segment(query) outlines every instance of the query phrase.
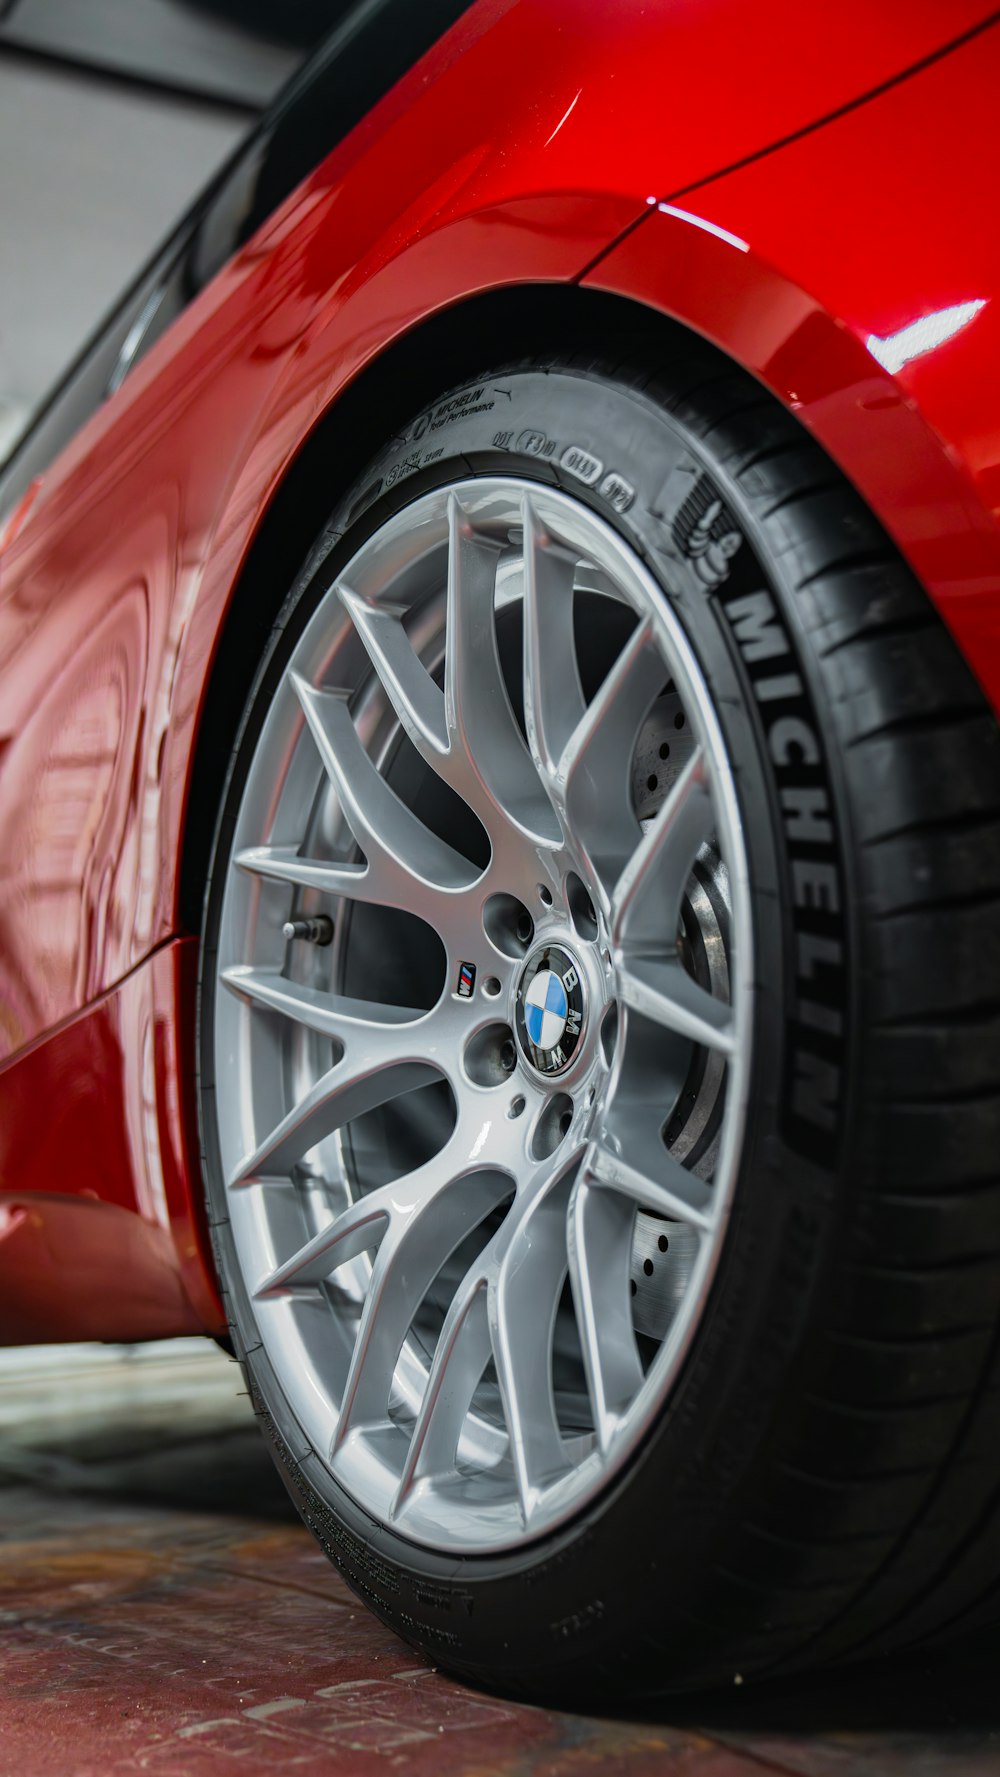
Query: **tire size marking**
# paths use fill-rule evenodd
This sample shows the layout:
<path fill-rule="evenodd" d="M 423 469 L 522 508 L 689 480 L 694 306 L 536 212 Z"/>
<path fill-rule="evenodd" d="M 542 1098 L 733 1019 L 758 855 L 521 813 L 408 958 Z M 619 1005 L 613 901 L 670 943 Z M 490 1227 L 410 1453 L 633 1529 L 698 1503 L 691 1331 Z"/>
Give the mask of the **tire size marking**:
<path fill-rule="evenodd" d="M 608 471 L 598 490 L 601 495 L 619 515 L 625 514 L 633 504 L 636 496 L 635 487 L 616 471 Z"/>
<path fill-rule="evenodd" d="M 829 1166 L 842 1135 L 847 994 L 847 951 L 842 866 L 834 821 L 834 805 L 820 733 L 792 644 L 773 594 L 764 588 L 747 592 L 731 588 L 716 593 L 749 677 L 765 737 L 778 793 L 792 905 L 795 1004 L 787 1044 L 781 1118 L 784 1137 L 796 1151 Z"/>
<path fill-rule="evenodd" d="M 460 1637 L 455 1633 L 442 1627 L 414 1617 L 406 1612 L 401 1612 L 399 1619 L 404 1628 L 413 1634 L 437 1644 L 456 1648 L 461 1646 Z"/>
<path fill-rule="evenodd" d="M 571 444 L 565 448 L 559 460 L 560 466 L 586 486 L 593 486 L 600 478 L 604 469 L 604 464 L 600 459 L 579 445 Z"/>
<path fill-rule="evenodd" d="M 595 487 L 598 494 L 619 515 L 626 513 L 634 503 L 636 496 L 635 486 L 616 470 L 610 469 L 605 474 L 603 461 L 580 445 L 566 445 L 558 459 L 559 467 L 589 487 Z M 553 459 L 560 445 L 541 429 L 526 429 L 517 434 L 508 428 L 493 433 L 492 444 L 495 449 L 538 457 L 547 460 Z"/>
<path fill-rule="evenodd" d="M 604 1602 L 599 1597 L 579 1606 L 571 1615 L 549 1624 L 549 1634 L 554 1641 L 563 1641 L 573 1639 L 586 1632 L 597 1628 L 604 1623 L 606 1612 Z"/>

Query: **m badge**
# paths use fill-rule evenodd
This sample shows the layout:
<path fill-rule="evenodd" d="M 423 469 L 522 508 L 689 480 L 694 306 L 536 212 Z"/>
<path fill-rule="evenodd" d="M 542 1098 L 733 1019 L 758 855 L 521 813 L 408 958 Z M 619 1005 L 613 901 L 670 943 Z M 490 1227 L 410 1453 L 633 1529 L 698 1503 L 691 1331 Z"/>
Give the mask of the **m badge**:
<path fill-rule="evenodd" d="M 474 991 L 476 976 L 476 969 L 473 964 L 466 962 L 460 962 L 456 992 L 458 996 L 467 999 L 472 997 Z"/>

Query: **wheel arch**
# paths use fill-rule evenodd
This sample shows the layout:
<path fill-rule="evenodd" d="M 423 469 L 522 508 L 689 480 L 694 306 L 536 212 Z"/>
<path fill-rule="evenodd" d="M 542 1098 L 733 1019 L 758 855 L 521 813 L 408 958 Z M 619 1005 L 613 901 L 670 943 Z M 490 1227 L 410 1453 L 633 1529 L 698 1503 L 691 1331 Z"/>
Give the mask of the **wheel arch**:
<path fill-rule="evenodd" d="M 336 499 L 391 434 L 437 396 L 465 378 L 479 375 L 501 339 L 504 358 L 556 350 L 599 349 L 603 358 L 618 349 L 632 361 L 654 342 L 660 356 L 693 337 L 691 328 L 629 295 L 588 289 L 575 284 L 521 284 L 477 294 L 423 319 L 373 357 L 325 410 L 303 440 L 262 512 L 228 600 L 201 695 L 200 715 L 190 759 L 177 891 L 177 912 L 181 931 L 198 931 L 214 830 L 228 763 L 229 748 L 283 592 L 291 588 Z M 720 371 L 733 362 L 719 352 Z"/>
<path fill-rule="evenodd" d="M 806 274 L 807 257 L 792 251 L 783 271 L 766 233 L 770 179 L 781 156 L 772 156 L 763 175 L 762 195 L 725 220 L 739 223 L 739 236 L 711 221 L 724 180 L 691 194 L 692 211 L 661 202 L 650 208 L 647 223 L 626 233 L 584 276 L 584 288 L 623 295 L 702 338 L 756 380 L 809 432 L 853 486 L 907 562 L 954 637 L 995 712 L 1000 715 L 1000 651 L 996 642 L 1000 613 L 1000 535 L 991 505 L 983 499 L 990 477 L 972 474 L 978 446 L 968 427 L 952 427 L 940 390 L 887 370 L 872 349 L 873 332 L 853 310 L 836 251 L 817 255 Z M 903 310 L 919 313 L 924 300 L 921 268 L 904 264 L 898 269 Z M 992 372 L 988 332 L 972 342 L 980 385 Z"/>
<path fill-rule="evenodd" d="M 1000 566 L 1000 539 L 961 467 L 918 406 L 822 299 L 787 279 L 753 252 L 739 253 L 675 215 L 649 212 L 576 283 L 514 283 L 470 295 L 422 317 L 376 352 L 334 397 L 301 442 L 261 514 L 228 600 L 201 695 L 199 720 L 191 753 L 175 904 L 181 931 L 196 931 L 229 745 L 276 611 L 275 590 L 290 588 L 336 497 L 392 433 L 438 394 L 481 371 L 491 358 L 590 349 L 633 362 L 652 348 L 661 362 L 693 339 L 718 358 L 720 375 L 733 368 L 750 374 L 811 433 L 850 481 L 913 568 L 995 706 L 995 689 L 977 639 L 982 619 L 966 609 L 994 602 L 983 593 Z M 947 573 L 942 574 L 943 542 L 949 542 Z"/>

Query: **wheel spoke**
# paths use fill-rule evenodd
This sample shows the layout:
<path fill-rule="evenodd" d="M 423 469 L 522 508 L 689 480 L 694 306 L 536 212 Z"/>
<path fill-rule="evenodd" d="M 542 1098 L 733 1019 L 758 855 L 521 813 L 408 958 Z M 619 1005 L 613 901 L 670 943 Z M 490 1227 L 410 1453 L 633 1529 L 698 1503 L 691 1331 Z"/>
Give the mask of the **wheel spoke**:
<path fill-rule="evenodd" d="M 675 930 L 684 888 L 699 848 L 712 833 L 713 820 L 704 751 L 698 747 L 680 772 L 665 801 L 622 870 L 612 892 L 612 939 L 615 947 L 636 950 L 662 948 L 664 929 Z"/>
<path fill-rule="evenodd" d="M 574 632 L 574 559 L 570 553 L 545 533 L 529 496 L 522 499 L 524 632 L 523 661 L 525 724 L 532 756 L 547 783 L 557 786 L 559 762 L 571 736 L 585 716 L 586 706 L 579 680 Z"/>
<path fill-rule="evenodd" d="M 616 1047 L 614 1084 L 587 1151 L 583 1171 L 588 1183 L 620 1191 L 647 1211 L 680 1221 L 703 1232 L 712 1225 L 712 1187 L 673 1157 L 661 1132 L 682 1090 L 689 1069 L 685 1046 L 665 1044 L 646 1020 L 626 1005 L 621 1009 Z"/>
<path fill-rule="evenodd" d="M 449 497 L 448 623 L 445 669 L 446 720 L 456 765 L 452 781 L 478 813 L 489 833 L 499 820 L 545 842 L 558 843 L 560 830 L 511 706 L 499 658 L 494 608 L 498 547 L 475 532 L 455 495 Z"/>
<path fill-rule="evenodd" d="M 407 736 L 425 759 L 446 777 L 449 748 L 444 695 L 419 659 L 406 632 L 400 613 L 394 609 L 375 605 L 342 583 L 338 588 L 339 595 L 351 617 L 379 678 Z"/>
<path fill-rule="evenodd" d="M 393 1518 L 403 1510 L 416 1482 L 426 1475 L 447 1473 L 454 1467 L 460 1434 L 491 1351 L 487 1302 L 488 1278 L 479 1263 L 470 1270 L 451 1303 L 438 1340 L 392 1509 Z"/>
<path fill-rule="evenodd" d="M 651 619 L 638 624 L 567 742 L 558 767 L 559 791 L 570 827 L 588 858 L 594 876 L 608 896 L 625 863 L 635 850 L 642 830 L 632 808 L 631 766 L 636 739 L 650 704 L 663 686 L 666 674 L 655 643 Z"/>
<path fill-rule="evenodd" d="M 556 1417 L 552 1381 L 552 1340 L 555 1316 L 567 1270 L 567 1204 L 579 1153 L 574 1153 L 550 1178 L 540 1172 L 535 1185 L 511 1206 L 500 1228 L 464 1277 L 453 1299 L 440 1334 L 393 1509 L 403 1511 L 418 1479 L 452 1469 L 462 1428 L 487 1361 L 492 1355 L 496 1370 L 523 1520 L 527 1523 L 543 1490 L 569 1466 Z"/>
<path fill-rule="evenodd" d="M 295 846 L 260 846 L 245 849 L 236 855 L 234 862 L 241 870 L 293 886 L 315 889 L 324 893 L 361 900 L 376 901 L 385 899 L 386 881 L 382 881 L 383 895 L 379 895 L 379 878 L 377 872 L 373 875 L 367 864 L 334 864 L 302 858 Z"/>
<path fill-rule="evenodd" d="M 480 873 L 463 857 L 430 831 L 395 794 L 363 747 L 343 695 L 317 690 L 293 673 L 295 688 L 327 773 L 336 790 L 348 825 L 366 858 L 370 875 L 377 881 L 370 898 L 439 915 L 438 898 L 442 891 L 466 889 Z"/>
<path fill-rule="evenodd" d="M 575 1184 L 570 1203 L 568 1230 L 569 1272 L 595 1428 L 600 1449 L 606 1450 L 616 1426 L 640 1388 L 644 1378 L 632 1323 L 629 1283 L 635 1221 L 635 1204 L 617 1192 L 593 1187 L 582 1178 Z"/>
<path fill-rule="evenodd" d="M 624 1003 L 643 1016 L 692 1041 L 729 1055 L 734 1054 L 736 1041 L 731 1008 L 726 1002 L 716 998 L 691 978 L 677 957 L 664 962 L 646 959 L 620 962 L 620 994 Z"/>
<path fill-rule="evenodd" d="M 310 1029 L 343 1045 L 347 1041 L 382 1043 L 388 1027 L 413 1023 L 427 1018 L 427 1014 L 410 1008 L 379 1005 L 342 996 L 328 994 L 289 980 L 276 969 L 254 969 L 245 965 L 223 971 L 221 979 L 232 992 L 254 1004 L 279 1012 Z"/>
<path fill-rule="evenodd" d="M 654 1123 L 637 1129 L 634 1118 L 630 1126 L 627 1146 L 628 1160 L 619 1151 L 622 1144 L 617 1136 L 599 1138 L 589 1145 L 581 1174 L 587 1184 L 620 1192 L 642 1209 L 670 1220 L 679 1221 L 704 1233 L 711 1227 L 711 1187 L 673 1158 L 662 1141 Z"/>
<path fill-rule="evenodd" d="M 378 1247 L 345 1386 L 334 1446 L 334 1454 L 356 1427 L 385 1421 L 395 1366 L 411 1322 L 439 1270 L 459 1244 L 510 1191 L 510 1179 L 502 1173 L 485 1171 L 459 1175 L 421 1195 L 411 1214 L 400 1213 L 394 1200 L 388 1226 Z"/>
<path fill-rule="evenodd" d="M 254 1292 L 256 1299 L 266 1299 L 296 1289 L 314 1288 L 333 1274 L 336 1269 L 366 1252 L 372 1252 L 378 1247 L 388 1229 L 393 1212 L 405 1214 L 415 1206 L 413 1199 L 419 1186 L 411 1188 L 408 1181 L 401 1181 L 369 1192 L 353 1203 L 326 1228 L 309 1240 L 290 1257 L 261 1280 Z"/>
<path fill-rule="evenodd" d="M 510 1442 L 510 1450 L 524 1522 L 528 1524 L 543 1489 L 568 1467 L 557 1420 L 553 1395 L 552 1344 L 555 1317 L 568 1265 L 566 1220 L 571 1178 L 564 1173 L 555 1187 L 543 1193 L 519 1215 L 510 1214 L 503 1230 L 502 1256 L 491 1277 L 488 1301 L 490 1339 Z"/>
<path fill-rule="evenodd" d="M 394 1018 L 395 1007 L 387 1018 L 372 1017 L 338 1020 L 337 1040 L 344 1044 L 344 1055 L 319 1077 L 307 1093 L 234 1170 L 228 1182 L 231 1188 L 287 1175 L 294 1164 L 316 1143 L 350 1120 L 389 1102 L 395 1097 L 441 1078 L 451 1060 L 448 1035 L 432 1013 L 415 1020 Z"/>

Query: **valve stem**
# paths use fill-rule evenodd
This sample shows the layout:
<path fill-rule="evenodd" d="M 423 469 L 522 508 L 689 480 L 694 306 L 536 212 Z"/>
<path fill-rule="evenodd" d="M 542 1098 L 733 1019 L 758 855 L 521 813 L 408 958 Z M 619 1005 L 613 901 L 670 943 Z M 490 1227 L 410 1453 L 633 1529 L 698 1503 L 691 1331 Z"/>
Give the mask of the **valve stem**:
<path fill-rule="evenodd" d="M 285 922 L 282 929 L 283 935 L 286 940 L 300 939 L 321 945 L 327 945 L 331 942 L 333 934 L 333 925 L 331 920 L 325 913 L 314 917 L 297 918 Z"/>

